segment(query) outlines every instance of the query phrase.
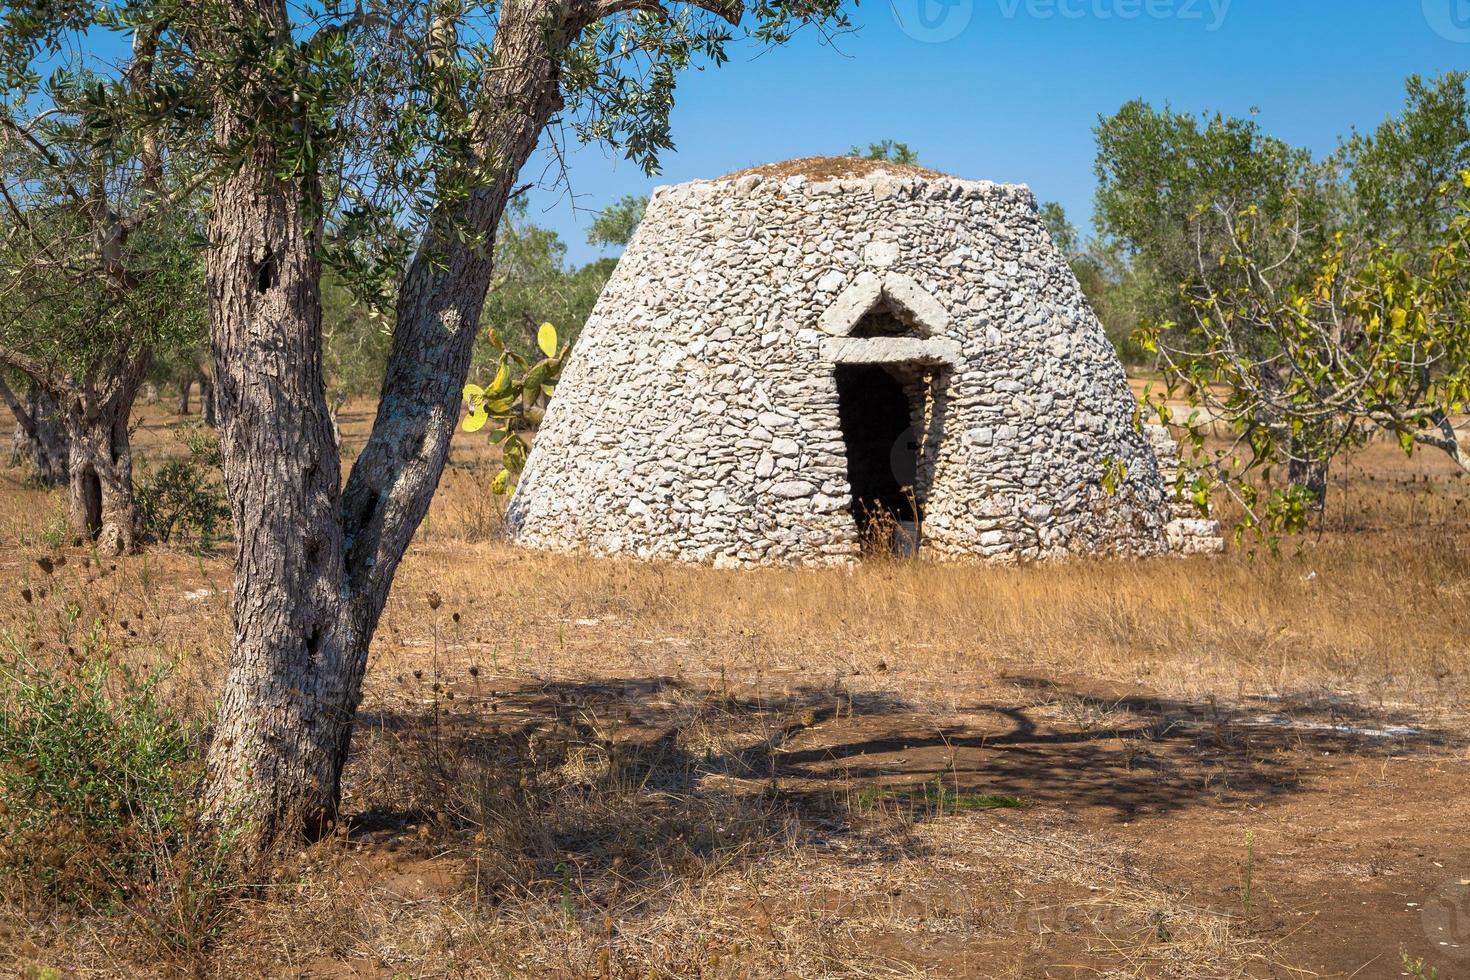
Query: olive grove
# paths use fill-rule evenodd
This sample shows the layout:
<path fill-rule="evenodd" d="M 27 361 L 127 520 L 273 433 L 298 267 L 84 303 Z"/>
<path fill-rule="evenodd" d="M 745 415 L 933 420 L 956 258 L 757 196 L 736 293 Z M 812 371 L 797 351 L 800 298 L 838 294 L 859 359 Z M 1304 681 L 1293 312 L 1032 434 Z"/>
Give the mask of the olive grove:
<path fill-rule="evenodd" d="M 496 232 L 524 164 L 554 119 L 578 138 L 612 143 L 650 171 L 670 141 L 669 116 L 677 73 L 698 59 L 719 65 L 738 36 L 760 44 L 782 44 L 803 26 L 831 32 L 847 24 L 835 0 L 816 1 L 509 0 L 286 4 L 285 0 L 91 3 L 72 1 L 7 6 L 5 59 L 14 79 L 66 58 L 83 34 L 106 31 L 127 38 L 172 80 L 166 90 L 123 91 L 124 80 L 142 60 L 135 52 L 107 84 L 101 100 L 126 135 L 139 137 L 162 120 L 196 134 L 206 146 L 209 202 L 204 276 L 224 478 L 235 527 L 234 635 L 227 677 L 207 761 L 202 811 L 207 821 L 242 825 L 251 851 L 326 833 L 336 822 L 342 776 L 372 638 L 400 560 L 424 515 L 444 467 L 487 291 L 493 282 Z M 391 338 L 373 431 L 343 481 L 324 371 L 322 282 L 327 268 L 389 322 Z M 25 104 L 44 113 L 45 87 L 34 87 Z"/>

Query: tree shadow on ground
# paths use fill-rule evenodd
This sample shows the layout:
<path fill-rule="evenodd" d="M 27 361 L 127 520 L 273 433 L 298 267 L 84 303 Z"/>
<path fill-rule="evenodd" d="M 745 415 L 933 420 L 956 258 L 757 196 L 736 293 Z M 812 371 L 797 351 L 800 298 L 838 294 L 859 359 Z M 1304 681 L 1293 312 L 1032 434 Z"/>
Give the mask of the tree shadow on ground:
<path fill-rule="evenodd" d="M 1097 811 L 1101 819 L 1127 820 L 1189 808 L 1264 802 L 1306 790 L 1306 781 L 1324 753 L 1371 759 L 1456 743 L 1443 732 L 1375 738 L 1344 727 L 1295 728 L 1259 723 L 1219 704 L 1142 696 L 1110 697 L 1036 678 L 1006 679 L 1025 694 L 1014 703 L 976 703 L 934 716 L 892 692 L 853 694 L 837 688 L 800 687 L 775 697 L 653 676 L 610 680 L 560 681 L 493 690 L 471 678 L 409 690 L 418 704 L 388 704 L 362 712 L 346 783 L 354 834 L 365 840 L 403 837 L 416 827 L 472 834 L 524 865 L 509 876 L 550 881 L 570 867 L 607 871 L 624 884 L 792 843 L 846 837 L 862 860 L 912 857 L 921 845 L 908 833 L 889 834 L 871 820 L 874 801 L 907 799 L 906 821 L 929 819 L 978 799 L 1014 796 L 1034 805 Z"/>
<path fill-rule="evenodd" d="M 855 739 L 836 732 L 795 742 L 770 755 L 767 763 L 775 777 L 808 785 L 832 780 L 872 784 L 940 780 L 955 793 L 1011 794 L 1039 804 L 1104 810 L 1123 820 L 1195 806 L 1231 805 L 1248 800 L 1255 803 L 1302 791 L 1305 778 L 1323 754 L 1372 759 L 1465 743 L 1463 739 L 1440 732 L 1396 728 L 1393 721 L 1358 712 L 1347 725 L 1341 706 L 1328 722 L 1306 712 L 1266 716 L 1217 704 L 1146 696 L 1106 697 L 1036 678 L 1006 678 L 1010 683 L 1037 696 L 1032 704 L 971 703 L 946 714 L 943 724 L 925 729 L 923 719 L 868 718 Z"/>

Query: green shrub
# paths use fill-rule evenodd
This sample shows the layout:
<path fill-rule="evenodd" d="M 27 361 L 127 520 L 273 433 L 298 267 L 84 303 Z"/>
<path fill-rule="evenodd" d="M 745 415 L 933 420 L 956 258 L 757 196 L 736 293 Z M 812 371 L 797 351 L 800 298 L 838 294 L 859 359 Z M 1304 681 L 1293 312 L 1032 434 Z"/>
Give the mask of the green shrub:
<path fill-rule="evenodd" d="M 26 646 L 11 632 L 0 641 L 0 856 L 0 874 L 33 884 L 50 897 L 93 904 L 122 897 L 133 887 L 151 884 L 150 866 L 159 851 L 173 849 L 172 838 L 185 833 L 196 733 L 159 700 L 159 689 L 170 671 L 165 664 L 141 671 L 113 661 L 99 625 L 67 637 L 76 641 L 53 655 L 39 641 Z"/>
<path fill-rule="evenodd" d="M 170 457 L 155 469 L 145 471 L 134 487 L 138 531 L 143 537 L 165 544 L 175 540 L 185 541 L 204 551 L 212 547 L 221 528 L 230 516 L 218 474 L 220 467 L 220 452 L 217 440 L 201 425 L 188 425 L 181 428 L 180 438 L 189 451 L 188 457 Z"/>

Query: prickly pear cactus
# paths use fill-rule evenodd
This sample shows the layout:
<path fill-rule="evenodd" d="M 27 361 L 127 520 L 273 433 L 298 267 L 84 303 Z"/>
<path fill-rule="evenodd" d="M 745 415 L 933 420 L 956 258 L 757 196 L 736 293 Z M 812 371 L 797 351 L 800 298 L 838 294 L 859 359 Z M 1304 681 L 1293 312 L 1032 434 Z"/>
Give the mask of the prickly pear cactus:
<path fill-rule="evenodd" d="M 487 431 L 489 441 L 502 449 L 502 467 L 489 486 L 493 493 L 509 496 L 523 469 L 530 449 L 524 434 L 534 429 L 544 411 L 544 404 L 553 394 L 570 346 L 560 342 L 556 329 L 549 323 L 542 323 L 538 331 L 537 344 L 544 357 L 534 363 L 509 348 L 492 327 L 488 332 L 489 342 L 498 353 L 496 373 L 487 387 L 469 383 L 462 389 L 469 410 L 462 424 L 466 432 Z"/>

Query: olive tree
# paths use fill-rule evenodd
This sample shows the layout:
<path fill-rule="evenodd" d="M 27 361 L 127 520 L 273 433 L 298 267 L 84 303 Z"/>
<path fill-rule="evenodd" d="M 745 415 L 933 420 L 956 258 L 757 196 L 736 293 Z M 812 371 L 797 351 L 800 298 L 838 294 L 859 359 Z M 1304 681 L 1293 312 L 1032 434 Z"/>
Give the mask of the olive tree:
<path fill-rule="evenodd" d="M 0 292 L 0 363 L 24 380 L 25 401 L 6 382 L 0 392 L 29 442 L 31 456 L 41 474 L 69 482 L 71 528 L 106 552 L 125 552 L 134 546 L 134 515 L 128 423 L 133 403 L 158 349 L 202 331 L 204 298 L 200 280 L 196 200 L 200 179 L 170 117 L 178 107 L 174 79 L 157 61 L 158 32 L 139 33 L 126 66 L 111 77 L 83 65 L 58 67 L 43 80 L 33 64 L 61 56 L 59 33 L 47 19 L 7 6 L 0 60 Z M 67 28 L 85 20 L 77 9 L 64 5 L 49 10 Z"/>
<path fill-rule="evenodd" d="M 624 247 L 629 244 L 645 214 L 649 201 L 647 195 L 625 195 L 599 212 L 588 227 L 586 238 L 588 244 L 600 247 Z"/>
<path fill-rule="evenodd" d="M 598 259 L 579 267 L 570 267 L 566 261 L 566 246 L 555 231 L 529 222 L 523 201 L 514 202 L 501 219 L 496 241 L 495 278 L 482 314 L 482 326 L 495 330 L 500 338 L 523 356 L 534 354 L 540 324 L 551 321 L 568 341 L 574 341 L 592 309 L 616 262 L 611 259 Z M 478 369 L 495 362 L 499 356 L 490 343 L 477 344 L 476 359 Z"/>
<path fill-rule="evenodd" d="M 1470 473 L 1470 438 L 1456 426 L 1470 401 L 1470 295 L 1470 170 L 1436 192 L 1449 216 L 1435 237 L 1411 252 L 1383 242 L 1358 243 L 1340 231 L 1329 245 L 1303 258 L 1312 272 L 1303 284 L 1283 283 L 1276 276 L 1284 258 L 1261 247 L 1262 240 L 1301 244 L 1291 217 L 1268 218 L 1257 208 L 1219 216 L 1231 236 L 1223 258 L 1211 261 L 1211 276 L 1191 295 L 1193 330 L 1179 332 L 1162 323 L 1143 330 L 1144 342 L 1162 357 L 1172 392 L 1182 386 L 1193 405 L 1207 412 L 1184 419 L 1194 468 L 1192 492 L 1201 501 L 1217 488 L 1235 496 L 1245 516 L 1240 527 L 1270 535 L 1302 528 L 1316 501 L 1309 489 L 1293 482 L 1264 486 L 1253 477 L 1294 462 L 1287 454 L 1305 432 L 1331 435 L 1323 455 L 1328 459 L 1382 434 L 1394 438 L 1407 454 L 1425 446 L 1445 453 L 1463 472 Z M 1222 424 L 1229 437 L 1223 444 L 1210 439 Z M 1163 398 L 1155 404 L 1168 417 Z"/>
<path fill-rule="evenodd" d="M 1328 160 L 1311 164 L 1303 152 L 1280 149 L 1246 123 L 1212 123 L 1222 131 L 1207 139 L 1187 118 L 1159 120 L 1136 105 L 1103 127 L 1110 139 L 1103 159 L 1130 163 L 1109 165 L 1115 182 L 1100 193 L 1104 225 L 1132 231 L 1168 262 L 1177 293 L 1142 330 L 1141 339 L 1159 358 L 1167 380 L 1231 432 L 1231 443 L 1205 454 L 1198 432 L 1193 434 L 1201 476 L 1237 496 L 1246 514 L 1245 526 L 1278 530 L 1296 527 L 1323 505 L 1332 459 L 1377 434 L 1391 434 L 1409 451 L 1426 445 L 1442 449 L 1463 467 L 1463 445 L 1452 419 L 1463 410 L 1468 351 L 1464 341 L 1466 266 L 1463 174 L 1470 169 L 1470 105 L 1463 72 L 1432 79 L 1408 78 L 1404 110 L 1365 135 L 1352 135 Z M 1168 224 L 1171 237 L 1146 233 L 1154 217 L 1137 205 L 1171 201 L 1183 193 L 1193 210 Z M 1287 472 L 1268 494 L 1254 478 L 1279 468 Z M 1166 141 L 1149 159 L 1143 134 Z M 1286 171 L 1267 166 L 1272 159 L 1300 161 Z M 1260 176 L 1293 172 L 1300 176 L 1288 181 Z M 1249 146 L 1262 149 L 1262 160 L 1246 159 Z"/>
<path fill-rule="evenodd" d="M 825 31 L 846 25 L 835 0 L 670 0 L 435 0 L 288 5 L 284 0 L 36 3 L 7 6 L 11 22 L 44 39 L 83 35 L 99 27 L 155 38 L 212 149 L 206 285 L 223 469 L 237 540 L 230 664 L 207 761 L 201 813 L 208 822 L 243 821 L 252 850 L 327 832 L 336 822 L 343 774 L 371 641 L 396 571 L 442 474 L 487 290 L 492 282 L 497 228 L 523 166 L 554 119 L 579 138 L 614 143 L 650 172 L 671 140 L 668 121 L 677 74 L 697 58 L 720 64 L 738 29 L 757 43 L 781 44 L 806 24 Z M 334 437 L 323 369 L 322 275 L 328 265 L 391 318 L 391 344 L 372 431 L 344 482 Z"/>
<path fill-rule="evenodd" d="M 42 486 L 49 488 L 65 486 L 68 482 L 69 443 L 62 418 L 52 398 L 40 385 L 31 383 L 23 372 L 0 370 L 0 399 L 12 413 L 16 423 L 11 445 L 11 464 L 27 467 L 35 480 Z M 7 372 L 20 380 L 15 385 L 6 376 Z"/>

